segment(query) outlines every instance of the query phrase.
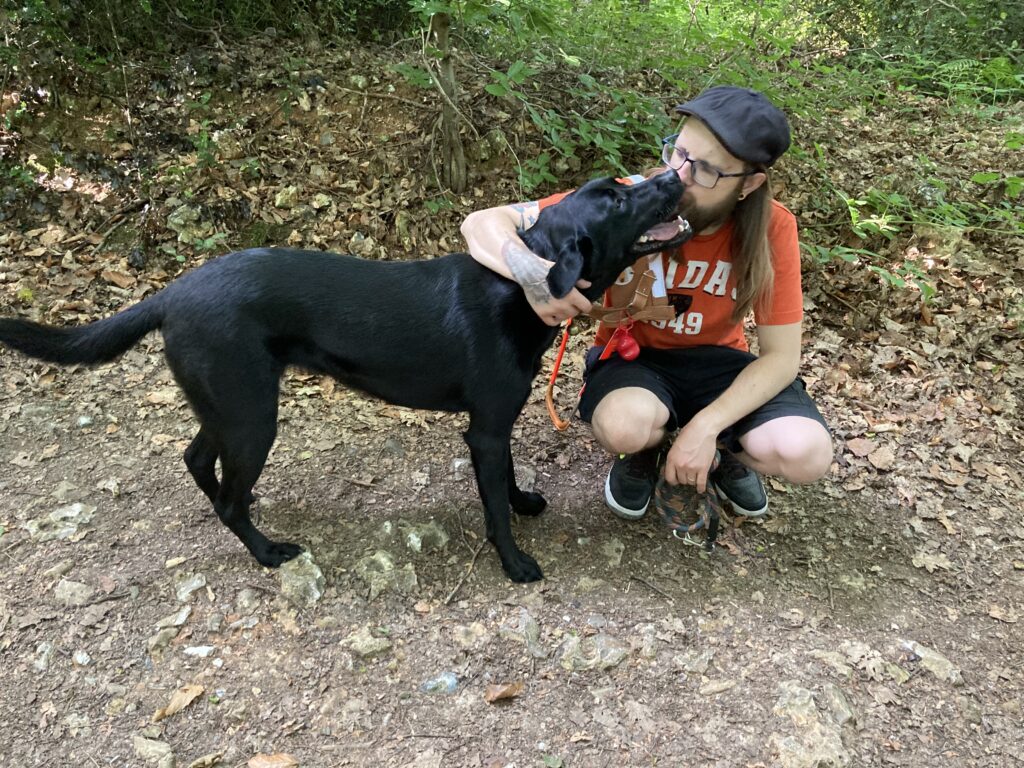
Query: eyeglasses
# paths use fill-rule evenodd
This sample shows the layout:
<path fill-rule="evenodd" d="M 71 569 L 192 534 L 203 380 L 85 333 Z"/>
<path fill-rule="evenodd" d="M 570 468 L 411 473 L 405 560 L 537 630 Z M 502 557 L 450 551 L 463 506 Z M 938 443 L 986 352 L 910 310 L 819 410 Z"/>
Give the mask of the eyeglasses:
<path fill-rule="evenodd" d="M 721 178 L 738 177 L 743 177 L 755 174 L 757 170 L 735 173 L 723 173 L 704 161 L 695 159 L 689 156 L 685 149 L 676 146 L 674 142 L 678 139 L 679 133 L 662 139 L 662 162 L 670 168 L 679 171 L 688 161 L 690 165 L 690 177 L 695 184 L 708 189 L 713 189 Z"/>

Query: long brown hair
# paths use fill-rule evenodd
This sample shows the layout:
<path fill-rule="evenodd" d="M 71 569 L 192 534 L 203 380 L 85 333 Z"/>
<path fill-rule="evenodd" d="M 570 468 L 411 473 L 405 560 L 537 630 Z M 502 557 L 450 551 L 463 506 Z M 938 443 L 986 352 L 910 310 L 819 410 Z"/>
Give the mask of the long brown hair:
<path fill-rule="evenodd" d="M 772 212 L 773 197 L 770 174 L 766 168 L 757 168 L 766 175 L 766 181 L 742 199 L 737 201 L 733 214 L 732 266 L 736 290 L 736 302 L 732 317 L 735 322 L 741 322 L 755 305 L 764 306 L 770 302 L 774 277 L 768 233 Z"/>

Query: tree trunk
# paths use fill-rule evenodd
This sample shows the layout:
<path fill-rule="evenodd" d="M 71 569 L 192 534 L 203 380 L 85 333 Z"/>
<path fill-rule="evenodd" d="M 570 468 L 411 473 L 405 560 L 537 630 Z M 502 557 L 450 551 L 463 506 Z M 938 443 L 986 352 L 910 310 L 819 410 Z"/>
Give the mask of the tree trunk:
<path fill-rule="evenodd" d="M 449 46 L 450 17 L 446 14 L 436 14 L 431 17 L 430 36 L 440 53 L 439 81 L 444 97 L 441 120 L 441 131 L 443 139 L 443 160 L 441 170 L 441 183 L 453 192 L 463 192 L 467 185 L 467 171 L 465 155 L 458 129 L 457 96 L 457 85 L 454 73 L 454 66 Z"/>

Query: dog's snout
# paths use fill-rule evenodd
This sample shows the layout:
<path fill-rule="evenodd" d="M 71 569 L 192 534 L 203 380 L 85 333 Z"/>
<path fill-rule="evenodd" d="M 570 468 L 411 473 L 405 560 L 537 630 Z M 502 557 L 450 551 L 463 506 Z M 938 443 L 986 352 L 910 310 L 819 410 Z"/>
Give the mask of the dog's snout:
<path fill-rule="evenodd" d="M 670 169 L 665 172 L 650 178 L 646 187 L 658 201 L 656 205 L 660 208 L 664 206 L 673 210 L 685 191 L 685 187 L 676 173 Z"/>
<path fill-rule="evenodd" d="M 664 173 L 660 174 L 656 177 L 657 181 L 662 185 L 670 188 L 678 188 L 681 194 L 684 186 L 677 173 L 671 169 L 667 169 Z"/>

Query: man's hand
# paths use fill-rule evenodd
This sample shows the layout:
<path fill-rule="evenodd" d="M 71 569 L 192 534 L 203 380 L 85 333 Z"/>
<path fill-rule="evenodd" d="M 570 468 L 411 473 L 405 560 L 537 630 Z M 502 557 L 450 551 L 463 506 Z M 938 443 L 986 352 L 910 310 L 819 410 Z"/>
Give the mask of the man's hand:
<path fill-rule="evenodd" d="M 564 297 L 560 299 L 554 298 L 548 290 L 546 298 L 540 296 L 539 292 L 534 293 L 539 300 L 531 296 L 531 291 L 524 286 L 524 291 L 531 307 L 542 321 L 549 326 L 558 326 L 563 322 L 589 310 L 592 303 L 577 289 L 590 287 L 589 281 L 580 280 L 572 290 Z"/>
<path fill-rule="evenodd" d="M 680 431 L 666 457 L 664 470 L 666 481 L 670 484 L 682 484 L 695 486 L 698 493 L 705 493 L 708 477 L 716 454 L 718 432 L 702 426 L 698 419 L 693 419 Z"/>
<path fill-rule="evenodd" d="M 553 296 L 548 285 L 547 274 L 553 263 L 541 258 L 530 251 L 516 238 L 505 243 L 502 249 L 505 260 L 514 279 L 519 283 L 530 306 L 542 321 L 549 326 L 556 326 L 590 308 L 592 303 L 577 290 L 590 287 L 590 281 L 578 280 L 576 286 L 566 296 L 559 298 Z"/>

